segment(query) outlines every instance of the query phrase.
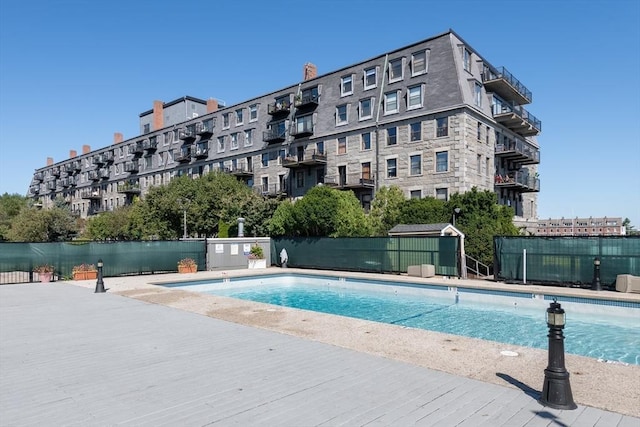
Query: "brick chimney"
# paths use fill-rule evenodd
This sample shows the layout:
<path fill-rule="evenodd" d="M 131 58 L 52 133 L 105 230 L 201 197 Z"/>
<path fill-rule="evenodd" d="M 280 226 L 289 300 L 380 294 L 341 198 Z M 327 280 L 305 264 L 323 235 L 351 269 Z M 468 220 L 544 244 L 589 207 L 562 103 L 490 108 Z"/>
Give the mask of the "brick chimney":
<path fill-rule="evenodd" d="M 303 71 L 303 79 L 304 81 L 312 79 L 316 77 L 317 77 L 317 67 L 313 64 L 308 62 L 304 64 Z"/>
<path fill-rule="evenodd" d="M 153 102 L 153 130 L 157 130 L 162 128 L 164 127 L 163 120 L 163 104 L 165 104 L 161 101 L 157 100 Z"/>
<path fill-rule="evenodd" d="M 82 154 L 87 154 L 91 152 L 91 147 L 88 145 L 83 145 L 82 148 Z"/>
<path fill-rule="evenodd" d="M 75 150 L 70 150 L 69 155 L 70 160 L 72 158 L 78 157 L 77 156 L 77 151 Z"/>
<path fill-rule="evenodd" d="M 47 157 L 46 165 L 49 166 L 53 165 L 54 163 L 54 159 L 51 157 Z"/>
<path fill-rule="evenodd" d="M 122 142 L 123 142 L 123 134 L 118 132 L 116 132 L 115 134 L 114 132 L 113 143 L 114 144 L 118 144 Z"/>
<path fill-rule="evenodd" d="M 211 98 L 207 100 L 207 112 L 209 113 L 214 112 L 218 110 L 218 101 L 212 98 Z"/>

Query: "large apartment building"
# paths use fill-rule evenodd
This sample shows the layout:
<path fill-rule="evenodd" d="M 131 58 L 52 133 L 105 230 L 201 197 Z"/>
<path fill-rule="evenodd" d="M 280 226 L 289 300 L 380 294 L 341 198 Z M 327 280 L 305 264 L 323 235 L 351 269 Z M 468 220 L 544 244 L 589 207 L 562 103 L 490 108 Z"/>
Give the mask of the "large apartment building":
<path fill-rule="evenodd" d="M 540 219 L 538 222 L 536 235 L 541 236 L 621 236 L 626 235 L 626 227 L 622 225 L 624 220 L 620 217 L 599 217 L 577 218 L 558 218 Z"/>
<path fill-rule="evenodd" d="M 134 196 L 143 196 L 151 186 L 165 184 L 175 176 L 186 175 L 196 177 L 218 169 L 234 175 L 265 196 L 297 198 L 319 183 L 341 189 L 352 190 L 366 209 L 379 187 L 397 185 L 410 197 L 434 196 L 443 200 L 476 187 L 497 192 L 499 203 L 515 208 L 515 223 L 535 219 L 537 208 L 539 149 L 536 137 L 541 130 L 541 123 L 522 106 L 532 101 L 532 93 L 504 68 L 494 67 L 451 29 L 450 31 L 329 73 L 318 76 L 314 64 L 304 64 L 303 79 L 299 83 L 229 106 L 188 96 L 166 103 L 154 101 L 153 109 L 140 114 L 140 135 L 126 140 L 119 134 L 115 134 L 113 144 L 94 150 L 84 145 L 81 155 L 71 150 L 69 159 L 55 163 L 50 158 L 46 167 L 36 170 L 28 194 L 47 207 L 58 197 L 65 199 L 75 211 L 85 217 L 131 203 Z"/>

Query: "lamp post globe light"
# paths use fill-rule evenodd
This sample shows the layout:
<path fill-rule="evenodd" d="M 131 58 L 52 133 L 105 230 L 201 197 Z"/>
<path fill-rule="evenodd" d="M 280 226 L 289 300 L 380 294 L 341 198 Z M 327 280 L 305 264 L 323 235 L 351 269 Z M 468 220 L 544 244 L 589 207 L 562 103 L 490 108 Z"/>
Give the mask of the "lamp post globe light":
<path fill-rule="evenodd" d="M 102 259 L 99 259 L 97 263 L 97 280 L 95 290 L 94 294 L 95 293 L 102 293 L 106 292 L 104 287 L 103 276 L 103 264 L 104 266 Z"/>
<path fill-rule="evenodd" d="M 452 224 L 455 228 L 456 224 L 456 216 L 460 214 L 461 210 L 460 208 L 456 207 L 455 209 L 454 207 L 453 218 L 453 224 Z"/>
<path fill-rule="evenodd" d="M 564 345 L 563 329 L 565 325 L 565 312 L 555 298 L 546 311 L 547 315 L 547 323 L 549 330 L 548 367 L 544 370 L 545 375 L 542 393 L 539 402 L 543 405 L 556 409 L 571 410 L 578 408 L 573 399 L 569 378 L 570 374 L 565 368 Z"/>
<path fill-rule="evenodd" d="M 593 278 L 591 288 L 593 290 L 600 291 L 602 290 L 600 278 L 600 266 L 601 262 L 599 257 L 595 257 L 593 261 L 594 269 Z"/>

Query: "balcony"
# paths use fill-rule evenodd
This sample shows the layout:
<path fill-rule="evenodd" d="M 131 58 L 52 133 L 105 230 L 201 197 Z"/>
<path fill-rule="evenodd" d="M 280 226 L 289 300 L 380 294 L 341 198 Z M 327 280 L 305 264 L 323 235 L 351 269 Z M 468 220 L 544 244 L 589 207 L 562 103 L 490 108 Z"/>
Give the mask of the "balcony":
<path fill-rule="evenodd" d="M 57 189 L 57 185 L 56 181 L 51 181 L 46 183 L 46 189 L 51 191 L 55 191 Z"/>
<path fill-rule="evenodd" d="M 180 152 L 176 152 L 174 155 L 174 161 L 181 163 L 186 163 L 190 162 L 192 157 L 191 152 L 190 150 L 184 150 Z"/>
<path fill-rule="evenodd" d="M 254 190 L 258 193 L 265 197 L 278 197 L 287 195 L 287 189 L 286 185 L 273 184 L 269 185 L 260 185 L 254 186 Z"/>
<path fill-rule="evenodd" d="M 109 179 L 110 177 L 110 173 L 108 168 L 103 168 L 98 171 L 98 174 L 101 179 Z"/>
<path fill-rule="evenodd" d="M 58 177 L 59 177 L 61 172 L 59 167 L 55 167 L 50 170 L 51 176 Z"/>
<path fill-rule="evenodd" d="M 93 164 L 99 166 L 103 165 L 106 162 L 104 157 L 103 154 L 98 154 L 93 156 L 92 161 Z"/>
<path fill-rule="evenodd" d="M 301 157 L 300 155 L 296 156 L 285 157 L 282 162 L 282 166 L 284 167 L 293 169 L 313 166 L 326 165 L 327 161 L 327 156 L 323 153 L 319 153 L 315 151 L 309 154 L 305 152 Z"/>
<path fill-rule="evenodd" d="M 143 142 L 143 149 L 147 151 L 148 152 L 153 152 L 157 150 L 157 144 L 158 146 L 157 139 L 154 137 L 149 139 L 145 139 Z"/>
<path fill-rule="evenodd" d="M 540 153 L 538 148 L 523 140 L 517 139 L 515 140 L 509 140 L 508 142 L 501 144 L 496 144 L 495 149 L 495 156 L 501 158 L 507 159 L 520 164 L 540 164 Z"/>
<path fill-rule="evenodd" d="M 114 155 L 112 151 L 108 151 L 101 154 L 103 158 L 104 163 L 112 163 L 114 160 Z"/>
<path fill-rule="evenodd" d="M 33 177 L 34 181 L 38 182 L 42 182 L 44 178 L 44 176 L 43 172 L 36 172 Z"/>
<path fill-rule="evenodd" d="M 187 142 L 191 142 L 195 140 L 196 138 L 196 134 L 193 128 L 191 127 L 186 127 L 188 128 L 181 129 L 179 132 L 179 139 L 184 141 Z"/>
<path fill-rule="evenodd" d="M 40 189 L 39 185 L 34 186 L 30 187 L 29 192 L 30 195 L 38 195 L 40 193 Z"/>
<path fill-rule="evenodd" d="M 214 126 L 214 122 L 212 122 L 205 124 L 205 122 L 200 123 L 196 124 L 196 133 L 202 138 L 206 138 L 210 137 L 213 133 Z"/>
<path fill-rule="evenodd" d="M 296 96 L 294 104 L 296 108 L 301 109 L 312 109 L 318 106 L 319 100 L 319 94 L 310 92 L 303 92 L 300 96 Z"/>
<path fill-rule="evenodd" d="M 74 171 L 77 172 L 81 171 L 82 169 L 82 162 L 78 160 L 77 160 L 72 163 Z"/>
<path fill-rule="evenodd" d="M 83 199 L 94 200 L 100 200 L 102 196 L 102 192 L 100 188 L 98 187 L 91 187 L 93 188 L 88 188 L 82 189 L 80 193 L 80 197 Z"/>
<path fill-rule="evenodd" d="M 291 109 L 291 105 L 290 101 L 286 100 L 280 100 L 268 105 L 268 114 L 272 116 L 284 116 L 289 114 Z"/>
<path fill-rule="evenodd" d="M 208 144 L 204 143 L 200 144 L 200 143 L 193 147 L 191 149 L 191 155 L 197 159 L 207 158 L 209 154 L 209 151 Z"/>
<path fill-rule="evenodd" d="M 142 140 L 137 142 L 129 146 L 129 153 L 130 155 L 139 156 L 143 154 L 144 152 L 144 148 Z"/>
<path fill-rule="evenodd" d="M 133 183 L 127 182 L 125 183 L 118 184 L 117 191 L 118 193 L 125 194 L 139 194 L 142 192 L 138 183 Z"/>
<path fill-rule="evenodd" d="M 298 122 L 292 127 L 291 131 L 291 135 L 297 138 L 313 135 L 314 129 L 313 123 L 310 119 L 308 120 L 302 120 Z M 305 116 L 310 118 L 312 116 Z"/>
<path fill-rule="evenodd" d="M 89 179 L 93 181 L 99 181 L 101 178 L 99 172 L 99 170 L 92 170 L 88 172 L 88 179 Z"/>
<path fill-rule="evenodd" d="M 517 105 L 512 102 L 508 102 L 494 96 L 494 101 L 492 107 L 493 116 L 496 121 L 513 131 L 524 137 L 537 135 L 542 131 L 541 121 L 534 116 L 521 106 Z"/>
<path fill-rule="evenodd" d="M 75 179 L 71 177 L 66 177 L 68 178 L 64 178 L 60 181 L 63 188 L 75 187 L 76 183 L 76 181 Z"/>
<path fill-rule="evenodd" d="M 269 143 L 273 143 L 284 142 L 285 140 L 286 131 L 282 129 L 273 129 L 271 130 L 263 131 L 263 141 Z"/>
<path fill-rule="evenodd" d="M 253 177 L 254 174 L 252 168 L 243 163 L 241 163 L 233 167 L 227 168 L 227 172 L 239 178 L 249 178 Z"/>
<path fill-rule="evenodd" d="M 139 163 L 136 161 L 132 162 L 128 162 L 124 164 L 124 172 L 126 172 L 134 174 L 138 172 L 139 170 Z"/>
<path fill-rule="evenodd" d="M 532 102 L 532 93 L 509 72 L 503 66 L 495 69 L 485 66 L 482 75 L 482 79 L 486 90 L 497 94 L 504 99 L 520 105 L 527 104 Z"/>
<path fill-rule="evenodd" d="M 63 172 L 67 174 L 67 175 L 72 174 L 73 174 L 74 170 L 73 164 L 72 163 L 68 163 L 61 166 Z"/>
<path fill-rule="evenodd" d="M 324 184 L 328 186 L 343 189 L 372 189 L 375 184 L 372 174 L 354 174 L 326 176 L 324 176 Z"/>
<path fill-rule="evenodd" d="M 521 171 L 509 172 L 503 176 L 498 174 L 495 178 L 495 188 L 511 189 L 520 192 L 540 192 L 540 184 L 539 179 L 535 176 L 530 176 L 526 169 Z"/>

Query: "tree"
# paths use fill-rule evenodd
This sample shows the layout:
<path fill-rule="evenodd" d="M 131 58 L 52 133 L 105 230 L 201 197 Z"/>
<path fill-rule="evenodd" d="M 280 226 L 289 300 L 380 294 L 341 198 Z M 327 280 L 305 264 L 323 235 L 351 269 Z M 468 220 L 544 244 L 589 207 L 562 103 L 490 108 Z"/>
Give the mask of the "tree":
<path fill-rule="evenodd" d="M 629 235 L 640 235 L 640 231 L 635 229 L 635 228 L 631 223 L 630 219 L 629 218 L 625 218 L 622 223 L 622 224 L 626 229 L 626 234 Z"/>
<path fill-rule="evenodd" d="M 398 217 L 398 223 L 405 224 L 422 224 L 445 223 L 451 220 L 448 207 L 444 201 L 430 197 L 426 197 L 421 199 L 410 199 L 405 201 L 400 207 L 400 211 Z"/>
<path fill-rule="evenodd" d="M 34 242 L 51 242 L 71 240 L 77 233 L 78 229 L 75 215 L 74 217 L 68 209 L 57 207 L 44 210 L 33 208 L 22 209 L 19 214 L 15 217 L 7 234 L 10 241 Z"/>
<path fill-rule="evenodd" d="M 399 223 L 400 208 L 406 200 L 401 189 L 397 186 L 385 187 L 383 186 L 377 191 L 371 204 L 371 208 L 368 217 L 369 222 L 371 229 L 372 236 L 386 236 L 389 230 Z"/>
<path fill-rule="evenodd" d="M 7 234 L 15 217 L 19 214 L 21 210 L 27 208 L 28 204 L 28 200 L 26 197 L 16 194 L 12 194 L 4 193 L 0 198 L 0 241 L 7 240 L 8 238 Z"/>
<path fill-rule="evenodd" d="M 131 213 L 133 209 L 131 206 L 117 207 L 114 211 L 102 213 L 87 220 L 86 228 L 83 237 L 92 240 L 131 240 L 134 238 L 131 232 Z"/>

